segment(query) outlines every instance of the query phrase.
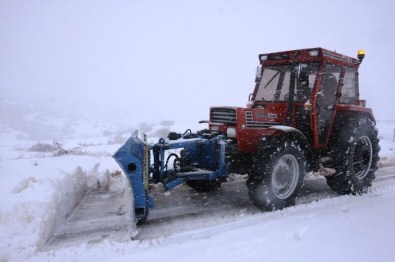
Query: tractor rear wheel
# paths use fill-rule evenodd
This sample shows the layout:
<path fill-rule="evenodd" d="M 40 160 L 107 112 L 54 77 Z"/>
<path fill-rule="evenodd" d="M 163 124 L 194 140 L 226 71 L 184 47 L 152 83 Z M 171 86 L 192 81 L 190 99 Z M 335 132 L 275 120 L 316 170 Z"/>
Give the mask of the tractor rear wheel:
<path fill-rule="evenodd" d="M 326 177 L 327 183 L 332 190 L 340 194 L 360 194 L 366 192 L 371 185 L 375 177 L 375 172 L 377 169 L 377 163 L 379 159 L 378 153 L 380 149 L 377 131 L 374 127 L 374 123 L 370 119 L 364 118 L 357 121 L 353 121 L 346 124 L 342 127 L 334 141 L 333 149 L 331 152 L 336 172 L 333 176 Z"/>
<path fill-rule="evenodd" d="M 269 151 L 262 149 L 257 158 L 256 169 L 255 173 L 248 179 L 247 184 L 250 198 L 259 209 L 267 211 L 272 211 L 285 208 L 286 207 L 295 204 L 295 200 L 302 185 L 305 172 L 305 168 L 306 162 L 303 151 L 297 142 L 291 141 L 285 141 Z"/>

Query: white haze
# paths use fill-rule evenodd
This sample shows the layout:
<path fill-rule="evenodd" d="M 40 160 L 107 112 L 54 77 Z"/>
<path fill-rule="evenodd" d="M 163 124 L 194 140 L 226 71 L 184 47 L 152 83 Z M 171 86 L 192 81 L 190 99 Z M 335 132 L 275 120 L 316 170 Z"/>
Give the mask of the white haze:
<path fill-rule="evenodd" d="M 301 48 L 322 47 L 355 57 L 358 49 L 363 48 L 367 54 L 360 70 L 361 99 L 367 99 L 378 119 L 392 119 L 395 112 L 392 102 L 395 93 L 393 85 L 395 33 L 394 1 L 251 1 L 142 1 L 76 0 L 54 1 L 1 0 L 0 8 L 0 121 L 20 129 L 33 128 L 38 133 L 48 131 L 48 127 L 21 126 L 21 113 L 42 111 L 60 118 L 71 115 L 77 121 L 87 115 L 95 115 L 99 121 L 124 127 L 136 125 L 141 122 L 156 122 L 164 120 L 171 120 L 177 123 L 192 123 L 208 118 L 209 107 L 215 105 L 227 105 L 244 106 L 253 87 L 254 71 L 258 62 L 257 55 L 261 53 Z M 10 107 L 12 101 L 19 102 Z"/>

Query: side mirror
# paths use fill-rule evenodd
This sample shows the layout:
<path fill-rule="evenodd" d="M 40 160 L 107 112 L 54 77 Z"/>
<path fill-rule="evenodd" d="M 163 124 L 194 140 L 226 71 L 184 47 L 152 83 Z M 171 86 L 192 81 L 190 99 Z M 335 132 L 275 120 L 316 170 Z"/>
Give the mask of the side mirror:
<path fill-rule="evenodd" d="M 259 83 L 261 80 L 262 71 L 262 67 L 258 65 L 256 69 L 255 83 Z"/>
<path fill-rule="evenodd" d="M 309 77 L 309 69 L 307 64 L 299 64 L 298 73 L 298 79 L 300 82 L 304 82 L 308 81 Z"/>

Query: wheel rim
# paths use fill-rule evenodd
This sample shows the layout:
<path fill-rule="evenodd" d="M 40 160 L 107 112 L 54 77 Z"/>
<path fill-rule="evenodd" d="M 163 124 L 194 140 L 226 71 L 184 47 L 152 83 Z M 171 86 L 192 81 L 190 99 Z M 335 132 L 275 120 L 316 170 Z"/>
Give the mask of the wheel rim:
<path fill-rule="evenodd" d="M 354 173 L 357 178 L 362 179 L 366 177 L 366 176 L 369 172 L 371 167 L 372 161 L 373 152 L 371 140 L 366 136 L 362 136 L 357 142 L 356 146 L 355 147 L 353 159 L 353 167 Z"/>
<path fill-rule="evenodd" d="M 299 177 L 299 164 L 296 158 L 292 155 L 287 154 L 281 157 L 276 163 L 273 169 L 272 178 L 272 186 L 273 192 L 276 197 L 280 199 L 286 199 L 290 197 L 294 192 L 297 186 Z"/>

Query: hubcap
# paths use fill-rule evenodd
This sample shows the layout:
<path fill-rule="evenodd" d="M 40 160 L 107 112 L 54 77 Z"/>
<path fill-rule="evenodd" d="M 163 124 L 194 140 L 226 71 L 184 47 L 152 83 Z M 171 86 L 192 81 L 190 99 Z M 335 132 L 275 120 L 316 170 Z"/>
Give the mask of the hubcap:
<path fill-rule="evenodd" d="M 274 167 L 272 175 L 272 184 L 273 192 L 276 197 L 280 199 L 287 199 L 292 195 L 295 190 L 298 183 L 299 175 L 299 164 L 297 160 L 293 155 L 288 154 L 281 157 L 277 162 Z"/>
<path fill-rule="evenodd" d="M 366 136 L 362 136 L 357 142 L 354 153 L 353 160 L 353 168 L 355 175 L 358 179 L 362 179 L 365 178 L 369 171 L 371 167 L 372 161 L 372 157 L 373 153 L 372 146 L 370 139 Z"/>

